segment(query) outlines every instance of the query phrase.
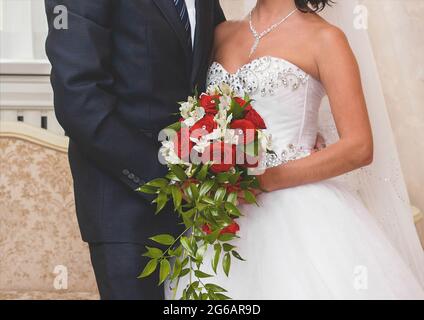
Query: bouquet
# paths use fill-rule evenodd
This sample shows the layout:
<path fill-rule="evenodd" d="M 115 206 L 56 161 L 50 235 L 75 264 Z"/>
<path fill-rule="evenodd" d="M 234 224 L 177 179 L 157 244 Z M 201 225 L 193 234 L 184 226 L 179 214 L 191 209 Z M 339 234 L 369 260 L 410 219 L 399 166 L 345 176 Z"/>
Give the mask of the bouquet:
<path fill-rule="evenodd" d="M 169 169 L 166 176 L 151 181 L 139 188 L 139 192 L 155 195 L 156 213 L 162 212 L 168 202 L 172 203 L 175 213 L 181 217 L 184 231 L 177 237 L 167 234 L 156 235 L 149 239 L 156 243 L 155 247 L 146 247 L 147 251 L 144 255 L 150 259 L 139 278 L 149 277 L 159 268 L 159 286 L 169 280 L 176 295 L 181 278 L 187 277 L 187 285 L 182 292 L 181 300 L 229 300 L 225 289 L 213 283 L 214 274 L 203 272 L 201 267 L 208 263 L 215 274 L 221 269 L 229 277 L 232 259 L 244 260 L 231 242 L 238 237 L 239 226 L 236 220 L 243 215 L 237 207 L 242 197 L 244 203 L 255 204 L 257 193 L 260 187 L 253 170 L 258 170 L 265 155 L 270 151 L 270 138 L 266 133 L 264 121 L 252 106 L 249 97 L 237 97 L 228 85 L 224 84 L 208 88 L 206 93 L 189 97 L 187 101 L 180 103 L 181 120 L 165 129 L 166 137 L 162 143 L 160 156 Z"/>

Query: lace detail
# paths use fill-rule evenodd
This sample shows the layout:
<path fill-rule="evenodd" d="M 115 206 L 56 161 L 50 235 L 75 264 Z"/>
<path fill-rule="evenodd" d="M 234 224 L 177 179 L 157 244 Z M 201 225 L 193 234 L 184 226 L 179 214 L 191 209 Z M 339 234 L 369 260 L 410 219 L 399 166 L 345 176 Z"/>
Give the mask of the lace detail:
<path fill-rule="evenodd" d="M 299 68 L 284 59 L 267 57 L 258 58 L 243 66 L 234 73 L 229 73 L 219 62 L 214 62 L 210 68 L 207 81 L 208 85 L 218 85 L 223 82 L 231 86 L 238 96 L 246 94 L 253 96 L 259 94 L 263 97 L 275 94 L 276 89 L 283 87 L 294 90 L 298 89 L 301 85 L 306 84 L 310 76 Z"/>
<path fill-rule="evenodd" d="M 263 166 L 267 168 L 275 167 L 292 161 L 307 157 L 311 154 L 310 150 L 305 148 L 302 146 L 296 146 L 290 143 L 287 147 L 282 150 L 280 154 L 272 153 L 267 154 L 264 160 Z"/>

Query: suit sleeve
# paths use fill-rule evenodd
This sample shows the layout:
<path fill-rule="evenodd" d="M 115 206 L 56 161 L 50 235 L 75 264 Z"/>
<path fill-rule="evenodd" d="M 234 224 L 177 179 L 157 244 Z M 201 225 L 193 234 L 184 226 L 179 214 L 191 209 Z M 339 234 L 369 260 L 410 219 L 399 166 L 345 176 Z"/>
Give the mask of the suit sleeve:
<path fill-rule="evenodd" d="M 111 54 L 111 25 L 114 0 L 45 0 L 49 28 L 46 49 L 52 68 L 51 80 L 54 91 L 54 98 L 55 110 L 58 120 L 69 136 L 87 156 L 99 166 L 120 180 L 130 188 L 134 190 L 146 181 L 159 176 L 160 165 L 147 166 L 142 162 L 146 155 L 157 154 L 159 145 L 137 130 L 128 126 L 119 116 L 116 111 L 119 102 L 110 89 L 115 82 L 110 70 Z M 66 8 L 68 23 L 67 29 L 58 28 L 58 9 Z"/>
<path fill-rule="evenodd" d="M 225 21 L 226 21 L 226 18 L 221 6 L 219 0 L 215 0 L 215 26 L 216 26 Z"/>

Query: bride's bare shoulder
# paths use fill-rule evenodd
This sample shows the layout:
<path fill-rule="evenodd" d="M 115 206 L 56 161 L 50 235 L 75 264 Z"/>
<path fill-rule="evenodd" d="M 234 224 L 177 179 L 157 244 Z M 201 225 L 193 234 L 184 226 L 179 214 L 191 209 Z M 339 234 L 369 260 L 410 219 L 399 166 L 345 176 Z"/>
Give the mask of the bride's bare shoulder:
<path fill-rule="evenodd" d="M 316 14 L 312 14 L 310 15 L 306 15 L 304 21 L 308 26 L 307 30 L 309 30 L 311 43 L 313 43 L 316 47 L 321 49 L 324 48 L 344 47 L 348 46 L 348 41 L 346 36 L 342 30 L 336 26 L 330 23 L 320 16 Z"/>
<path fill-rule="evenodd" d="M 221 23 L 215 29 L 215 43 L 218 44 L 220 43 L 229 37 L 241 27 L 246 22 L 244 21 L 229 20 Z"/>

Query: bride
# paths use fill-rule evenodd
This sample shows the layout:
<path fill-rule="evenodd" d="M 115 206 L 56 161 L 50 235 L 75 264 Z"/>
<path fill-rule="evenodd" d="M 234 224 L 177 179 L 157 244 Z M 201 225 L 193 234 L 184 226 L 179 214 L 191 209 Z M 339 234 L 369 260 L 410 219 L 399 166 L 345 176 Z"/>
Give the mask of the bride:
<path fill-rule="evenodd" d="M 408 212 L 394 205 L 389 208 L 371 204 L 401 202 L 392 191 L 385 193 L 386 199 L 372 196 L 379 191 L 391 189 L 378 179 L 379 169 L 357 172 L 358 181 L 368 182 L 368 189 L 360 184 L 358 191 L 369 190 L 362 198 L 369 199 L 367 207 L 348 186 L 355 185 L 346 179 L 334 178 L 372 164 L 374 146 L 372 132 L 361 82 L 359 68 L 345 34 L 319 16 L 315 11 L 326 8 L 330 0 L 259 0 L 245 21 L 232 21 L 221 24 L 216 31 L 213 61 L 209 71 L 208 86 L 226 82 L 240 95 L 247 93 L 254 100 L 253 105 L 264 119 L 279 157 L 267 159 L 267 170 L 259 179 L 265 192 L 258 196 L 259 206 L 241 205 L 245 216 L 240 219 L 240 238 L 234 243 L 247 261 L 241 264 L 234 260 L 230 277 L 218 275 L 214 282 L 226 288 L 233 299 L 423 299 L 423 256 Z M 313 152 L 319 125 L 319 111 L 323 97 L 327 95 L 339 140 L 319 152 Z M 382 150 L 377 144 L 386 144 L 384 140 L 376 139 L 375 150 Z M 372 175 L 379 183 L 371 183 Z M 390 220 L 381 219 L 385 214 Z"/>

